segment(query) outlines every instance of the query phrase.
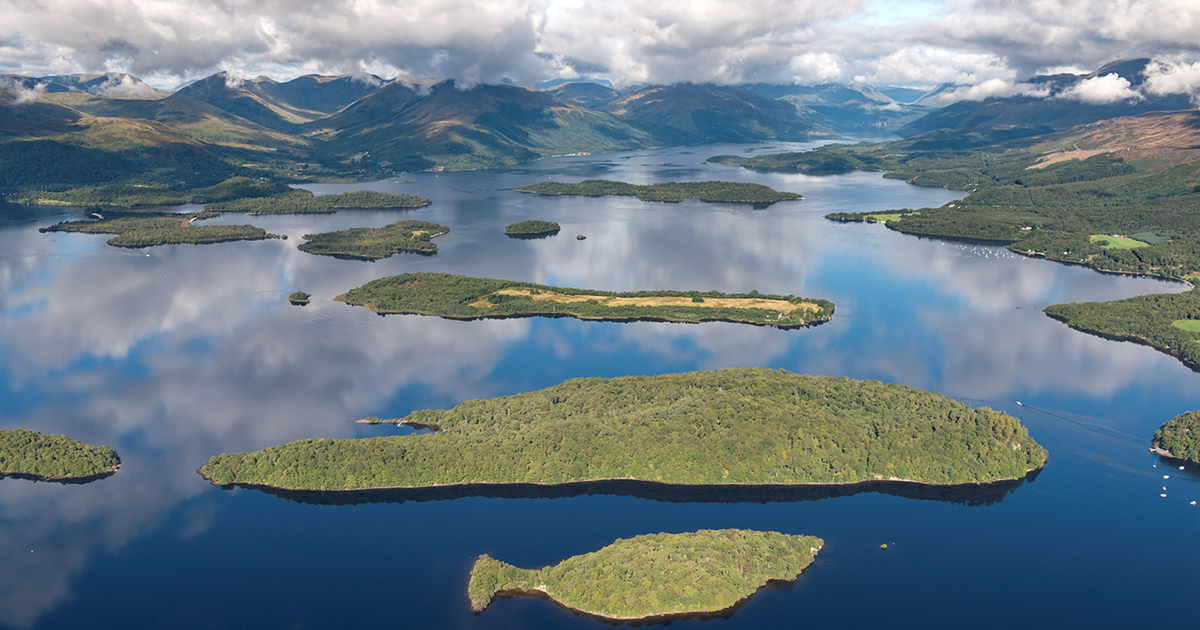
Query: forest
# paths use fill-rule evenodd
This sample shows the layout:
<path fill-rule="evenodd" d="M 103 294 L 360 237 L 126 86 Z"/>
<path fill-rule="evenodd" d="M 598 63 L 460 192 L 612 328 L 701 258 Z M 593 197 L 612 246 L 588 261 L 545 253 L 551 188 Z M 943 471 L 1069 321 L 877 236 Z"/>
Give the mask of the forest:
<path fill-rule="evenodd" d="M 1177 458 L 1200 463 L 1200 411 L 1191 411 L 1179 415 L 1167 422 L 1159 429 L 1155 431 L 1152 441 L 1152 446 L 1167 452 Z"/>
<path fill-rule="evenodd" d="M 450 410 L 419 410 L 394 422 L 439 428 L 437 433 L 360 439 L 307 439 L 252 452 L 217 455 L 201 467 L 200 473 L 217 485 L 246 484 L 289 489 L 332 490 L 489 483 L 557 484 L 610 479 L 628 479 L 675 484 L 838 484 L 891 479 L 937 484 L 970 484 L 1019 479 L 1044 465 L 1047 455 L 1015 418 L 985 407 L 976 409 L 934 393 L 898 385 L 753 368 L 727 369 L 666 375 L 573 379 L 543 390 L 485 400 L 468 400 Z"/>
<path fill-rule="evenodd" d="M 725 611 L 738 605 L 768 583 L 794 581 L 812 562 L 825 541 L 815 537 L 746 530 L 728 529 L 678 533 L 647 534 L 619 540 L 597 551 L 569 558 L 556 565 L 537 569 L 521 569 L 485 555 L 479 557 L 472 569 L 467 591 L 473 611 L 485 610 L 496 597 L 544 592 L 560 605 L 589 615 L 626 620 L 653 617 L 680 618 L 696 613 Z"/>
<path fill-rule="evenodd" d="M 249 225 L 194 225 L 194 221 L 220 216 L 220 213 L 206 212 L 180 214 L 168 213 L 125 213 L 106 211 L 101 219 L 64 222 L 38 229 L 42 232 L 70 232 L 92 234 L 117 234 L 106 243 L 112 246 L 127 248 L 140 248 L 171 244 L 207 244 L 246 240 L 285 239 L 285 236 L 268 233 L 263 229 Z M 91 214 L 94 209 L 89 208 L 84 214 Z"/>
<path fill-rule="evenodd" d="M 544 195 L 607 196 L 611 195 L 634 196 L 643 201 L 680 202 L 686 199 L 694 199 L 706 202 L 728 202 L 767 205 L 780 201 L 802 199 L 800 194 L 777 191 L 766 186 L 750 183 L 715 181 L 693 182 L 674 182 L 643 185 L 607 180 L 587 180 L 579 183 L 545 181 L 517 187 L 516 191 Z"/>
<path fill-rule="evenodd" d="M 1140 342 L 1172 355 L 1194 369 L 1200 369 L 1200 332 L 1189 330 L 1188 322 L 1200 320 L 1200 288 L 1180 293 L 1154 294 L 1107 302 L 1072 303 L 1052 305 L 1044 309 L 1048 315 L 1066 323 L 1075 329 L 1113 339 Z"/>
<path fill-rule="evenodd" d="M 690 291 L 659 291 L 611 292 L 548 286 L 524 282 L 471 277 L 437 273 L 413 273 L 377 279 L 335 298 L 349 304 L 366 306 L 375 312 L 434 315 L 448 318 L 467 319 L 545 316 L 616 321 L 646 320 L 680 322 L 726 321 L 790 328 L 807 326 L 826 321 L 832 317 L 834 305 L 827 300 L 760 294 L 756 291 L 742 294 Z"/>
<path fill-rule="evenodd" d="M 399 221 L 380 228 L 353 228 L 345 230 L 302 236 L 307 241 L 297 248 L 308 253 L 345 258 L 376 260 L 383 259 L 400 252 L 410 252 L 433 256 L 437 251 L 437 245 L 431 242 L 431 238 L 450 232 L 450 227 L 419 220 Z"/>
<path fill-rule="evenodd" d="M 225 212 L 243 212 L 251 214 L 287 214 L 332 213 L 342 209 L 411 209 L 426 206 L 432 202 L 429 198 L 410 195 L 361 190 L 338 194 L 316 195 L 309 191 L 300 189 L 289 189 L 286 193 L 268 197 L 243 198 L 205 205 L 206 210 Z"/>
<path fill-rule="evenodd" d="M 540 220 L 524 220 L 506 226 L 504 233 L 509 236 L 514 237 L 538 237 L 551 236 L 556 234 L 561 230 L 561 226 L 557 222 Z"/>
<path fill-rule="evenodd" d="M 0 476 L 10 474 L 26 475 L 48 479 L 65 479 L 87 477 L 114 472 L 121 462 L 117 453 L 107 446 L 94 446 L 56 434 L 45 435 L 37 431 L 23 429 L 0 430 Z"/>

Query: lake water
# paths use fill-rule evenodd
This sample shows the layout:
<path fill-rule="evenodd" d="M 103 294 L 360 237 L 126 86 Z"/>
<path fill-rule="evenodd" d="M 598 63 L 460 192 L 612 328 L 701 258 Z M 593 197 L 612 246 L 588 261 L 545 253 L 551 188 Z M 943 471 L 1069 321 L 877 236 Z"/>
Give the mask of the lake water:
<path fill-rule="evenodd" d="M 1013 256 L 1001 248 L 918 239 L 874 225 L 827 222 L 824 213 L 940 205 L 962 194 L 916 187 L 869 172 L 829 177 L 765 174 L 701 162 L 712 155 L 803 149 L 808 145 L 777 143 L 696 147 L 551 159 L 496 171 L 401 175 L 419 182 L 310 186 L 319 193 L 367 188 L 429 196 L 435 203 L 415 211 L 345 211 L 332 215 L 219 217 L 289 235 L 287 240 L 126 250 L 105 246 L 105 236 L 37 232 L 74 211 L 21 207 L 0 218 L 0 428 L 27 427 L 114 447 L 124 459 L 118 475 L 82 486 L 0 480 L 0 626 L 19 628 L 311 628 L 383 626 L 409 628 L 600 628 L 604 625 L 531 598 L 499 601 L 478 617 L 470 612 L 465 591 L 471 562 L 481 552 L 526 567 L 547 565 L 641 533 L 736 527 L 819 535 L 827 546 L 794 586 L 766 588 L 728 619 L 675 621 L 680 628 L 843 627 L 1126 627 L 1195 623 L 1193 566 L 1200 550 L 1200 473 L 1174 469 L 1146 450 L 1154 429 L 1176 414 L 1200 408 L 1200 375 L 1153 349 L 1084 335 L 1042 314 L 1049 303 L 1116 299 L 1186 287 Z M 645 496 L 625 491 L 553 498 L 393 496 L 353 505 L 323 505 L 209 485 L 194 471 L 213 454 L 251 450 L 302 438 L 371 436 L 398 431 L 346 422 L 543 388 L 573 377 L 668 373 L 731 366 L 758 366 L 907 384 L 1015 414 L 1051 455 L 1044 472 L 998 499 L 930 500 L 872 492 L 836 497 Z M 666 288 L 790 294 L 831 299 L 838 309 L 830 324 L 789 331 L 732 324 L 605 323 L 543 319 L 460 322 L 420 316 L 381 316 L 330 299 L 371 279 L 408 271 L 438 271 L 616 291 Z M 716 179 L 756 182 L 806 195 L 762 210 L 736 204 L 644 203 L 631 198 L 542 198 L 515 193 L 514 186 L 550 178 L 568 181 L 599 177 L 640 183 Z M 296 249 L 302 235 L 411 218 L 449 225 L 435 257 L 400 254 L 375 263 L 309 255 Z M 503 236 L 503 226 L 522 219 L 555 220 L 564 230 L 554 238 L 521 241 Z M 294 289 L 313 293 L 313 304 L 296 308 L 284 300 Z"/>

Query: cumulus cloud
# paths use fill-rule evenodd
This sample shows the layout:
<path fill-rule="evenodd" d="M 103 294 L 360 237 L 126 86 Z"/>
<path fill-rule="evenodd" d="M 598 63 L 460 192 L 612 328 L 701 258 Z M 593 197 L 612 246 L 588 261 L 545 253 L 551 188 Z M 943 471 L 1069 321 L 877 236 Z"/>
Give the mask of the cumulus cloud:
<path fill-rule="evenodd" d="M 1142 89 L 1147 93 L 1160 96 L 1171 94 L 1187 94 L 1196 95 L 1200 94 L 1200 63 L 1177 65 L 1170 65 L 1162 63 L 1156 63 L 1148 66 L 1144 72 L 1145 80 Z"/>
<path fill-rule="evenodd" d="M 1076 100 L 1092 104 L 1108 104 L 1130 100 L 1140 100 L 1144 98 L 1141 93 L 1131 88 L 1130 81 L 1114 73 L 1086 79 L 1064 90 L 1056 96 L 1060 98 Z"/>
<path fill-rule="evenodd" d="M 10 77 L 0 77 L 0 93 L 6 93 L 17 104 L 23 104 L 36 101 L 41 94 L 44 93 L 46 87 L 44 83 L 35 82 L 31 85 L 27 85 L 26 83 Z"/>
<path fill-rule="evenodd" d="M 997 78 L 971 86 L 955 88 L 938 95 L 937 99 L 942 102 L 947 103 L 965 100 L 970 101 L 981 101 L 990 98 L 1001 98 L 1017 96 L 1026 96 L 1036 98 L 1044 98 L 1050 96 L 1050 90 L 1049 86 L 1024 83 L 1016 83 Z"/>

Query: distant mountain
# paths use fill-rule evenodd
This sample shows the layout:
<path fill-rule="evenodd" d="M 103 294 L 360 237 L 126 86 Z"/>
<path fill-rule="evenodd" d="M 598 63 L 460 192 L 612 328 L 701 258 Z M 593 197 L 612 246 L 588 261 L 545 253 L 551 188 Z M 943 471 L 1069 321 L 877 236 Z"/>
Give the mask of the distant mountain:
<path fill-rule="evenodd" d="M 155 88 L 131 75 L 119 73 L 99 74 L 60 75 L 35 78 L 18 75 L 0 75 L 0 83 L 42 93 L 80 93 L 116 99 L 159 99 L 167 97 L 169 93 Z"/>
<path fill-rule="evenodd" d="M 813 124 L 814 113 L 786 102 L 765 97 L 743 88 L 711 85 L 677 84 L 669 86 L 652 86 L 622 95 L 604 105 L 603 109 L 624 118 L 676 130 L 688 136 L 692 142 L 751 142 L 770 139 L 803 140 L 815 136 L 827 136 L 829 132 Z"/>
<path fill-rule="evenodd" d="M 1027 82 L 1049 90 L 1047 97 L 1019 96 L 990 98 L 980 101 L 960 101 L 931 113 L 899 129 L 896 133 L 906 138 L 936 130 L 945 130 L 957 133 L 971 133 L 1003 139 L 1044 134 L 1096 121 L 1150 112 L 1189 109 L 1193 107 L 1189 94 L 1144 97 L 1105 103 L 1088 102 L 1073 98 L 1064 92 L 1090 79 L 1115 74 L 1129 81 L 1131 89 L 1138 89 L 1145 81 L 1144 72 L 1151 59 L 1116 61 L 1086 75 L 1060 74 L 1034 77 Z"/>
<path fill-rule="evenodd" d="M 823 84 L 811 86 L 760 84 L 745 86 L 763 97 L 785 101 L 820 115 L 809 119 L 837 131 L 889 130 L 898 128 L 932 111 L 932 107 L 898 102 L 881 91 L 870 86 L 858 84 Z M 918 93 L 917 97 L 924 95 L 923 91 L 911 90 Z"/>
<path fill-rule="evenodd" d="M 381 78 L 373 75 L 357 76 L 334 76 L 306 75 L 281 84 L 265 77 L 256 78 L 254 83 L 262 92 L 271 96 L 274 102 L 288 105 L 299 110 L 331 114 L 377 90 L 385 82 Z"/>
<path fill-rule="evenodd" d="M 367 153 L 373 162 L 398 170 L 415 170 L 436 167 L 462 169 L 516 163 L 559 154 L 621 150 L 682 143 L 683 134 L 633 122 L 540 92 L 512 85 L 480 85 L 461 90 L 448 81 L 426 90 L 423 86 L 392 82 L 339 112 L 304 126 L 302 131 L 326 142 L 332 151 L 347 158 Z"/>
<path fill-rule="evenodd" d="M 192 83 L 175 92 L 169 99 L 190 99 L 202 102 L 270 129 L 285 132 L 294 132 L 300 125 L 321 118 L 325 113 L 291 104 L 284 99 L 277 88 L 279 84 L 268 78 L 262 77 L 252 80 L 243 80 L 228 73 L 221 72 Z"/>
<path fill-rule="evenodd" d="M 594 109 L 598 109 L 606 103 L 621 95 L 618 91 L 596 83 L 578 82 L 569 82 L 545 89 L 546 92 L 551 94 L 558 98 Z"/>

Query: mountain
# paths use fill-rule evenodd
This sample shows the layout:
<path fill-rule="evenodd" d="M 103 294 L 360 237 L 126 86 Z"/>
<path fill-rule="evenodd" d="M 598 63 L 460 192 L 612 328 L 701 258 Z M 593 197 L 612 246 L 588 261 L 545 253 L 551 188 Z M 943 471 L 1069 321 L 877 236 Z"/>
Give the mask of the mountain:
<path fill-rule="evenodd" d="M 208 104 L 272 130 L 292 133 L 302 124 L 315 120 L 323 116 L 322 112 L 306 109 L 286 102 L 278 97 L 273 80 L 263 77 L 248 82 L 225 72 L 221 72 L 192 83 L 175 92 L 169 99 L 190 99 Z"/>
<path fill-rule="evenodd" d="M 604 105 L 604 110 L 627 119 L 673 129 L 687 135 L 691 142 L 751 142 L 770 139 L 801 140 L 830 134 L 812 123 L 813 114 L 790 103 L 764 97 L 744 88 L 709 85 L 677 84 L 669 86 L 652 86 L 624 94 Z"/>
<path fill-rule="evenodd" d="M 369 154 L 371 160 L 393 169 L 414 170 L 436 167 L 458 169 L 483 167 L 522 162 L 553 155 L 631 149 L 680 143 L 682 134 L 632 122 L 561 99 L 547 93 L 510 85 L 477 85 L 468 89 L 458 89 L 453 82 L 444 82 L 427 89 L 420 85 L 390 83 L 337 113 L 304 126 L 303 131 L 328 143 L 332 151 L 347 158 Z"/>
<path fill-rule="evenodd" d="M 1029 83 L 1047 90 L 1049 94 L 1045 97 L 1031 96 L 995 97 L 979 101 L 961 101 L 933 112 L 895 131 L 905 138 L 936 130 L 948 130 L 955 133 L 978 134 L 984 137 L 1009 138 L 1037 135 L 1063 130 L 1085 123 L 1154 111 L 1192 109 L 1191 97 L 1185 94 L 1157 96 L 1147 94 L 1142 97 L 1106 103 L 1090 102 L 1072 98 L 1069 91 L 1088 80 L 1114 74 L 1130 82 L 1130 89 L 1138 89 L 1145 81 L 1145 71 L 1151 59 L 1137 59 L 1113 62 L 1091 73 L 1082 75 L 1064 74 L 1038 76 L 1030 79 Z"/>
<path fill-rule="evenodd" d="M 375 91 L 385 82 L 375 75 L 355 76 L 336 76 L 306 75 L 286 82 L 278 83 L 262 76 L 254 80 L 254 84 L 265 94 L 269 95 L 275 103 L 284 104 L 301 111 L 319 112 L 323 114 L 331 114 Z"/>
<path fill-rule="evenodd" d="M 544 90 L 558 98 L 594 109 L 599 108 L 606 103 L 618 97 L 620 93 L 614 89 L 596 83 L 576 82 L 570 82 L 551 87 Z"/>
<path fill-rule="evenodd" d="M 0 75 L 0 87 L 7 87 L 39 93 L 79 93 L 118 99 L 163 99 L 170 94 L 157 89 L 131 75 L 119 73 L 96 74 L 57 75 L 36 78 L 18 75 Z"/>
<path fill-rule="evenodd" d="M 811 111 L 820 116 L 811 120 L 837 131 L 855 131 L 899 128 L 933 111 L 932 107 L 899 102 L 881 91 L 870 86 L 853 84 L 822 84 L 810 86 L 763 84 L 748 85 L 747 89 L 767 98 L 782 100 Z M 910 90 L 904 94 L 914 100 L 924 94 L 924 91 Z M 911 92 L 917 92 L 913 98 Z"/>

